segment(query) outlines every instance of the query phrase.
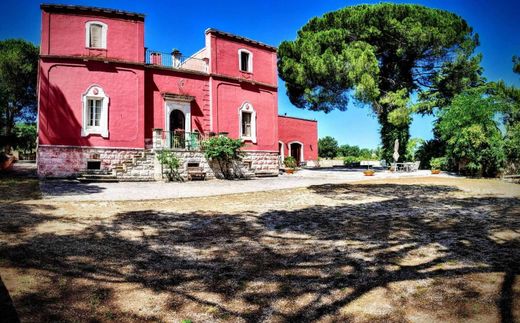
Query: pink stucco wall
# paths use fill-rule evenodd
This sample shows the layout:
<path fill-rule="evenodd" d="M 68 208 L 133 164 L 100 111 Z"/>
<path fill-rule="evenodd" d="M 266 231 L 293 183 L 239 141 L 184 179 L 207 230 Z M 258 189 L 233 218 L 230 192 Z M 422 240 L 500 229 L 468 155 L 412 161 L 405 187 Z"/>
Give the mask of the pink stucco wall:
<path fill-rule="evenodd" d="M 210 36 L 211 55 L 210 59 L 211 65 L 211 72 L 217 74 L 259 82 L 276 86 L 277 82 L 276 52 L 277 51 L 253 44 L 239 41 L 235 39 L 210 32 L 206 37 Z M 240 71 L 238 53 L 239 49 L 245 49 L 252 53 L 253 57 L 253 72 L 251 73 Z"/>
<path fill-rule="evenodd" d="M 245 83 L 241 84 L 215 80 L 213 83 L 213 92 L 215 96 L 213 101 L 214 125 L 215 132 L 227 132 L 231 138 L 239 138 L 240 121 L 239 110 L 243 103 L 247 101 L 252 105 L 256 113 L 256 128 L 257 142 L 246 141 L 244 149 L 249 150 L 260 150 L 277 151 L 277 138 L 278 134 L 277 119 L 278 108 L 277 103 L 277 92 L 273 90 L 263 88 Z"/>
<path fill-rule="evenodd" d="M 318 139 L 317 128 L 317 122 L 312 120 L 307 120 L 284 116 L 278 116 L 278 130 L 279 139 L 283 144 L 285 157 L 289 155 L 289 151 L 288 147 L 289 143 L 297 141 L 303 143 L 304 147 L 304 159 L 305 161 L 318 159 L 318 148 L 317 143 Z"/>
<path fill-rule="evenodd" d="M 132 62 L 144 62 L 144 21 L 129 19 L 124 19 L 108 15 L 102 16 L 96 16 L 79 13 L 75 14 L 69 13 L 59 13 L 42 11 L 42 24 L 41 43 L 40 54 L 45 55 L 70 56 L 92 56 Z M 90 21 L 98 21 L 108 25 L 107 40 L 107 49 L 90 49 L 85 47 L 86 31 L 85 24 Z"/>
<path fill-rule="evenodd" d="M 210 132 L 210 110 L 209 85 L 208 76 L 186 73 L 179 71 L 150 68 L 146 70 L 146 138 L 152 138 L 152 128 L 165 129 L 165 113 L 164 109 L 165 101 L 163 97 L 163 93 L 173 93 L 183 95 L 188 95 L 196 98 L 191 103 L 192 131 L 197 130 L 205 135 Z"/>
<path fill-rule="evenodd" d="M 39 114 L 38 118 L 39 134 L 39 144 L 50 145 L 96 146 L 103 147 L 125 147 L 144 148 L 144 70 L 128 66 L 117 66 L 100 62 L 74 63 L 49 58 L 40 60 L 39 91 Z M 82 122 L 82 96 L 90 86 L 95 84 L 100 86 L 109 98 L 108 113 L 108 120 L 109 138 L 104 138 L 98 135 L 81 136 Z"/>

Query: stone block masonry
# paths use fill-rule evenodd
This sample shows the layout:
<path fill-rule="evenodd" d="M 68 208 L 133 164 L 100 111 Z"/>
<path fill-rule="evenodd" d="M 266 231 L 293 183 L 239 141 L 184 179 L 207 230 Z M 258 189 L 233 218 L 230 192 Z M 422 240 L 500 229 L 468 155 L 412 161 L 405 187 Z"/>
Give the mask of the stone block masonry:
<path fill-rule="evenodd" d="M 115 148 L 98 148 L 63 146 L 57 146 L 39 145 L 38 150 L 38 176 L 43 177 L 54 178 L 75 177 L 87 171 L 87 161 L 99 161 L 101 165 L 101 172 L 115 175 L 120 181 L 144 181 L 163 180 L 164 169 L 157 159 L 154 150 Z M 271 173 L 275 176 L 278 172 L 278 156 L 276 152 L 254 151 L 246 151 L 240 166 L 244 168 L 244 173 Z M 187 167 L 191 162 L 199 165 L 206 174 L 207 179 L 219 177 L 201 151 L 174 151 L 175 155 L 180 159 L 181 163 L 179 170 L 181 177 L 188 179 Z"/>
<path fill-rule="evenodd" d="M 144 153 L 145 149 L 120 148 L 97 148 L 85 147 L 61 146 L 39 145 L 37 155 L 38 175 L 41 177 L 53 177 L 57 178 L 70 177 L 74 177 L 87 170 L 87 162 L 90 160 L 99 160 L 101 163 L 101 170 L 111 172 L 116 166 L 136 157 L 136 155 Z"/>

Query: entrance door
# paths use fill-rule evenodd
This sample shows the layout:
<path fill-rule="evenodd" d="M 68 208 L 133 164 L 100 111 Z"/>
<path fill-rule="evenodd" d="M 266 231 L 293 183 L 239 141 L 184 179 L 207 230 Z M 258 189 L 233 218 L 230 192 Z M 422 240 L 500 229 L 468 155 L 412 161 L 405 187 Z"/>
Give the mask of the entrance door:
<path fill-rule="evenodd" d="M 291 155 L 296 161 L 298 165 L 302 162 L 301 156 L 302 150 L 302 145 L 299 143 L 291 143 L 290 147 Z"/>
<path fill-rule="evenodd" d="M 185 116 L 183 112 L 179 110 L 172 110 L 169 117 L 170 141 L 170 148 L 185 148 Z"/>

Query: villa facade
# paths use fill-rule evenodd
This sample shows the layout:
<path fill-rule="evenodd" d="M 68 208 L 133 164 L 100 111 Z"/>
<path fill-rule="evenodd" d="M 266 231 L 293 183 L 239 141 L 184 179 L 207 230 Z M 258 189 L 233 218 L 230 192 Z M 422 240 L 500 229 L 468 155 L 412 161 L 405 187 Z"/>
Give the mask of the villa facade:
<path fill-rule="evenodd" d="M 75 176 L 84 172 L 97 170 L 112 173 L 122 179 L 154 180 L 162 176 L 154 152 L 163 149 L 171 149 L 183 160 L 182 169 L 195 165 L 204 168 L 210 175 L 213 171 L 200 150 L 200 141 L 211 136 L 223 135 L 244 140 L 244 164 L 252 173 L 277 174 L 280 160 L 291 154 L 301 163 L 317 161 L 317 121 L 278 116 L 278 97 L 276 48 L 259 42 L 213 29 L 205 30 L 205 48 L 186 58 L 177 49 L 168 54 L 144 48 L 144 15 L 116 10 L 87 7 L 56 5 L 41 5 L 42 21 L 38 87 L 38 174 L 43 177 Z"/>

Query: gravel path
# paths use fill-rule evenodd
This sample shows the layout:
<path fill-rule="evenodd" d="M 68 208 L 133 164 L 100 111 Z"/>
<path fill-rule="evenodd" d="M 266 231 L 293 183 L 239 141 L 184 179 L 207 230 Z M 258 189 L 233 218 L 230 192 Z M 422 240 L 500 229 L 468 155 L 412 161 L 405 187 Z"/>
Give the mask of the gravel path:
<path fill-rule="evenodd" d="M 305 187 L 313 185 L 343 183 L 370 179 L 358 171 L 329 169 L 331 170 L 302 170 L 292 175 L 282 175 L 278 177 L 231 181 L 225 180 L 217 180 L 177 183 L 149 182 L 94 183 L 78 183 L 77 181 L 57 180 L 42 181 L 40 185 L 43 197 L 47 199 L 62 201 L 102 201 L 166 199 L 210 196 L 241 193 L 255 192 Z M 429 171 L 420 171 L 413 173 L 403 173 L 377 172 L 373 179 L 411 177 L 421 177 L 432 176 Z M 450 175 L 434 175 L 444 177 Z"/>

